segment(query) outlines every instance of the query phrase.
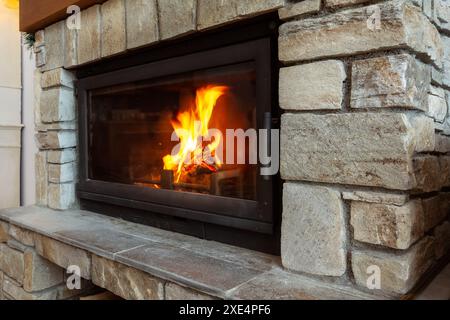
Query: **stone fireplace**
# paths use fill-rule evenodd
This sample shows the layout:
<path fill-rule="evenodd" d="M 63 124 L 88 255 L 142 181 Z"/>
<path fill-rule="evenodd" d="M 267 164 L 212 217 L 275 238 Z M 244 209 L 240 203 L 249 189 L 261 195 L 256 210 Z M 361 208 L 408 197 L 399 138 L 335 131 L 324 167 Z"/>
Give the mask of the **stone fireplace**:
<path fill-rule="evenodd" d="M 354 0 L 253 1 L 217 0 L 109 0 L 81 10 L 81 29 L 69 29 L 64 19 L 35 32 L 36 76 L 36 154 L 37 206 L 0 211 L 0 299 L 66 299 L 82 295 L 95 285 L 127 299 L 389 299 L 414 296 L 448 261 L 450 248 L 450 116 L 450 8 L 447 0 L 402 0 L 380 1 Z M 206 149 L 213 161 L 192 166 L 172 166 L 168 155 L 173 145 L 170 136 L 177 125 L 185 130 L 183 114 L 200 121 L 199 103 L 206 95 L 214 97 L 206 123 L 218 129 L 280 129 L 279 153 L 280 173 L 269 177 L 260 175 L 261 165 L 221 164 L 210 141 L 195 151 L 203 155 Z M 81 291 L 68 290 L 65 284 L 67 267 L 78 266 L 84 282 Z"/>

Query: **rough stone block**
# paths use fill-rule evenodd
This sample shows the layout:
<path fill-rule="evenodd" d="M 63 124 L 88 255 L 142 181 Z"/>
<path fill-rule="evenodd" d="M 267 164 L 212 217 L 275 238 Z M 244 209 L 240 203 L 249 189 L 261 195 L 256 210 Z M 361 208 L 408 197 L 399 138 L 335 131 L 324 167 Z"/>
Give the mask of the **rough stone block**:
<path fill-rule="evenodd" d="M 45 29 L 45 64 L 42 68 L 42 71 L 52 70 L 53 69 L 62 67 L 64 64 L 64 55 L 65 49 L 64 34 L 65 22 L 61 21 L 51 25 Z"/>
<path fill-rule="evenodd" d="M 440 134 L 436 134 L 436 140 L 435 138 L 436 143 L 434 152 L 435 151 L 439 153 L 449 153 L 450 151 L 450 137 L 448 136 L 442 135 Z"/>
<path fill-rule="evenodd" d="M 47 151 L 42 151 L 35 154 L 35 170 L 36 188 L 35 193 L 36 191 L 36 204 L 46 206 L 48 203 L 47 192 L 48 194 L 48 176 L 47 155 Z"/>
<path fill-rule="evenodd" d="M 356 61 L 352 64 L 351 108 L 358 108 L 402 107 L 411 108 L 415 108 L 427 111 L 428 89 L 430 85 L 431 77 L 431 71 L 430 67 L 418 61 L 410 55 L 406 54 L 400 54 L 398 55 L 388 56 Z"/>
<path fill-rule="evenodd" d="M 214 27 L 240 19 L 243 17 L 260 14 L 278 9 L 284 5 L 284 0 L 250 0 L 246 1 L 232 0 L 198 0 L 198 28 L 202 29 Z"/>
<path fill-rule="evenodd" d="M 341 7 L 351 5 L 361 4 L 367 2 L 371 1 L 369 0 L 325 0 L 325 6 L 328 7 Z"/>
<path fill-rule="evenodd" d="M 305 0 L 298 2 L 290 3 L 290 2 L 285 5 L 285 7 L 279 9 L 278 13 L 281 20 L 286 20 L 288 19 L 300 17 L 306 14 L 316 13 L 320 11 L 321 0 Z"/>
<path fill-rule="evenodd" d="M 100 5 L 95 5 L 81 12 L 81 24 L 82 28 L 78 32 L 78 42 L 77 49 L 78 63 L 82 64 L 100 59 L 101 55 L 101 20 Z"/>
<path fill-rule="evenodd" d="M 318 18 L 313 18 L 285 23 L 280 27 L 279 48 L 279 57 L 281 61 L 286 62 L 298 61 L 328 57 L 343 56 L 391 48 L 408 47 L 415 51 L 428 56 L 438 66 L 442 65 L 443 48 L 438 31 L 421 12 L 420 9 L 404 1 L 392 1 L 381 4 L 348 10 Z M 381 29 L 376 31 L 368 27 L 369 18 L 378 7 L 380 9 Z"/>
<path fill-rule="evenodd" d="M 174 283 L 166 283 L 165 288 L 165 300 L 215 300 L 215 298 L 211 296 L 192 290 L 176 284 Z"/>
<path fill-rule="evenodd" d="M 64 68 L 70 68 L 78 65 L 78 29 L 69 29 L 67 26 L 64 30 L 65 45 L 64 62 Z M 72 23 L 73 16 L 71 16 L 66 19 L 65 23 Z M 79 13 L 81 18 L 81 13 Z"/>
<path fill-rule="evenodd" d="M 437 191 L 441 189 L 442 185 L 442 180 L 439 159 L 437 156 L 426 155 L 424 156 L 418 156 L 413 159 L 413 168 L 415 180 L 415 189 L 420 190 L 427 192 Z"/>
<path fill-rule="evenodd" d="M 450 86 L 450 37 L 449 37 L 445 35 L 441 35 L 442 41 L 443 41 L 444 49 L 443 69 L 444 69 L 442 81 L 444 85 L 449 86 Z"/>
<path fill-rule="evenodd" d="M 9 226 L 6 222 L 0 221 L 0 243 L 4 243 L 8 241 L 9 237 L 8 232 Z"/>
<path fill-rule="evenodd" d="M 162 281 L 151 276 L 141 271 L 110 260 L 93 255 L 92 260 L 92 279 L 93 283 L 112 292 L 117 295 L 128 300 L 164 300 L 164 285 Z"/>
<path fill-rule="evenodd" d="M 417 152 L 432 152 L 436 147 L 435 122 L 432 119 L 424 115 L 415 115 L 409 117 L 409 120 L 414 129 L 414 150 Z"/>
<path fill-rule="evenodd" d="M 24 254 L 17 250 L 11 248 L 5 244 L 0 244 L 0 270 L 2 270 L 5 275 L 7 275 L 16 281 L 21 284 L 23 283 L 24 275 Z"/>
<path fill-rule="evenodd" d="M 279 91 L 280 107 L 289 110 L 309 110 L 332 109 L 340 109 L 342 105 L 344 81 L 346 80 L 346 74 L 344 64 L 340 61 L 334 60 L 330 60 L 283 68 L 280 69 L 280 76 Z"/>
<path fill-rule="evenodd" d="M 58 150 L 54 150 L 48 151 L 48 163 L 59 164 L 63 164 L 73 162 L 76 160 L 76 149 L 72 148 L 68 149 Z"/>
<path fill-rule="evenodd" d="M 54 300 L 56 297 L 56 295 L 51 293 L 52 292 L 30 293 L 26 292 L 21 286 L 20 284 L 9 278 L 5 277 L 3 285 L 3 291 L 14 300 L 21 300 L 19 301 L 28 300 Z"/>
<path fill-rule="evenodd" d="M 44 46 L 35 50 L 35 63 L 37 68 L 40 68 L 45 66 L 46 62 L 46 51 Z"/>
<path fill-rule="evenodd" d="M 126 10 L 127 49 L 130 49 L 150 44 L 159 40 L 158 14 L 157 9 L 156 0 L 125 0 Z"/>
<path fill-rule="evenodd" d="M 447 115 L 447 104 L 445 95 L 445 91 L 441 88 L 436 87 L 431 85 L 430 92 L 428 96 L 428 110 L 427 115 L 428 115 L 437 121 L 442 123 Z"/>
<path fill-rule="evenodd" d="M 400 254 L 388 253 L 376 251 L 354 251 L 352 254 L 352 269 L 357 284 L 362 287 L 366 288 L 369 277 L 373 275 L 373 271 L 367 268 L 371 266 L 376 266 L 380 268 L 381 276 L 381 290 L 398 294 L 404 294 L 410 291 L 424 273 L 431 265 L 434 254 L 434 248 L 432 239 L 427 237 L 416 244 L 404 253 Z"/>
<path fill-rule="evenodd" d="M 72 121 L 76 118 L 75 111 L 75 99 L 74 95 L 73 90 L 64 88 L 63 86 L 58 88 L 54 88 L 43 91 L 41 95 L 40 109 L 41 113 L 41 121 L 45 123 L 57 122 L 62 121 Z"/>
<path fill-rule="evenodd" d="M 66 70 L 62 68 L 58 68 L 43 73 L 41 79 L 40 83 L 42 88 L 46 89 L 54 87 L 64 86 L 70 88 L 74 88 L 74 83 L 75 77 L 72 72 Z"/>
<path fill-rule="evenodd" d="M 378 203 L 392 205 L 401 206 L 405 204 L 408 200 L 408 196 L 405 194 L 400 194 L 380 192 L 364 191 L 349 191 L 347 192 L 343 192 L 343 199 L 363 202 L 374 203 Z"/>
<path fill-rule="evenodd" d="M 281 249 L 282 263 L 285 268 L 296 271 L 319 275 L 334 276 L 340 276 L 344 274 L 346 269 L 345 226 L 343 207 L 340 193 L 330 188 L 317 186 L 288 183 L 284 183 Z"/>
<path fill-rule="evenodd" d="M 60 183 L 73 182 L 76 176 L 76 169 L 75 165 L 72 161 L 71 163 L 57 164 L 49 164 L 48 171 L 49 169 L 49 182 L 54 183 Z"/>
<path fill-rule="evenodd" d="M 407 249 L 424 234 L 423 211 L 421 200 L 415 200 L 401 206 L 382 204 L 377 204 L 353 201 L 351 204 L 351 224 L 353 227 L 355 240 L 367 243 L 384 246 L 397 249 Z"/>
<path fill-rule="evenodd" d="M 413 174 L 412 160 L 413 150 L 418 143 L 415 136 L 414 128 L 407 116 L 400 114 L 363 113 L 354 113 L 350 114 L 283 114 L 281 124 L 281 174 L 283 179 L 290 180 L 301 180 L 382 187 L 391 189 L 408 190 L 419 186 L 428 189 L 427 182 L 422 177 L 419 185 Z"/>
<path fill-rule="evenodd" d="M 74 131 L 50 131 L 46 132 L 40 132 L 36 134 L 36 138 L 39 149 L 43 150 L 71 148 L 77 145 L 76 135 Z"/>
<path fill-rule="evenodd" d="M 66 269 L 72 265 L 76 265 L 80 267 L 81 278 L 82 277 L 89 280 L 91 277 L 91 258 L 89 253 L 85 251 L 68 245 L 61 242 L 42 235 L 36 235 L 35 242 L 36 251 L 39 255 L 62 268 Z"/>
<path fill-rule="evenodd" d="M 439 156 L 440 174 L 440 184 L 442 187 L 446 187 L 450 186 L 450 156 L 444 155 L 446 156 L 443 155 Z"/>
<path fill-rule="evenodd" d="M 36 32 L 35 33 L 35 39 L 34 48 L 36 49 L 41 47 L 45 45 L 45 32 L 44 30 L 40 30 Z"/>
<path fill-rule="evenodd" d="M 440 259 L 450 251 L 450 224 L 449 222 L 445 222 L 439 226 L 435 228 L 434 232 L 435 244 L 435 251 L 436 259 Z"/>
<path fill-rule="evenodd" d="M 442 222 L 447 217 L 447 213 L 443 206 L 443 202 L 448 201 L 447 197 L 443 194 L 425 199 L 423 199 L 424 217 L 424 229 L 426 232 L 433 228 Z"/>
<path fill-rule="evenodd" d="M 122 52 L 126 49 L 126 24 L 125 5 L 124 0 L 109 0 L 101 5 L 101 11 L 102 15 L 101 32 L 101 53 L 102 57 L 106 57 L 112 55 Z"/>
<path fill-rule="evenodd" d="M 34 245 L 34 235 L 32 232 L 19 227 L 11 224 L 9 227 L 9 231 L 8 232 L 9 236 L 22 244 L 26 246 L 33 247 Z"/>
<path fill-rule="evenodd" d="M 3 293 L 3 289 L 4 275 L 2 271 L 0 271 L 0 301 L 5 300 L 4 294 Z"/>
<path fill-rule="evenodd" d="M 193 32 L 196 28 L 196 14 L 197 2 L 194 0 L 158 0 L 159 16 L 159 26 L 161 39 L 167 39 Z"/>
<path fill-rule="evenodd" d="M 25 291 L 30 292 L 40 291 L 46 289 L 50 288 L 59 284 L 63 282 L 64 278 L 63 274 L 64 270 L 58 266 L 41 257 L 31 250 L 27 250 L 24 255 L 24 260 L 25 264 L 24 273 L 23 287 Z"/>
<path fill-rule="evenodd" d="M 48 187 L 48 206 L 53 209 L 58 210 L 66 210 L 72 208 L 74 205 L 76 200 L 75 189 L 75 184 L 71 183 L 62 183 L 60 184 L 50 183 Z"/>
<path fill-rule="evenodd" d="M 83 289 L 79 290 L 69 290 L 65 284 L 60 285 L 49 289 L 35 292 L 31 293 L 26 291 L 16 282 L 9 278 L 5 276 L 3 289 L 6 295 L 12 300 L 21 300 L 19 301 L 28 300 L 64 300 L 72 298 L 78 295 L 83 292 Z"/>
<path fill-rule="evenodd" d="M 42 91 L 43 91 L 41 87 L 41 82 L 42 74 L 38 68 L 34 72 L 34 81 L 33 79 L 34 91 L 33 93 L 34 101 L 33 105 L 34 109 L 34 122 L 35 126 L 37 126 L 41 125 L 40 114 L 40 103 Z"/>

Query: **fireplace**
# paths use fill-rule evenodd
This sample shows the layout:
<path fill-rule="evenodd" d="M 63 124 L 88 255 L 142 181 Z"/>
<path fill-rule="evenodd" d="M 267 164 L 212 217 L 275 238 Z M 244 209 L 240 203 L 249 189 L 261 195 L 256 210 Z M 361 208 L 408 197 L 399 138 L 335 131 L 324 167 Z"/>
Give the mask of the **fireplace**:
<path fill-rule="evenodd" d="M 277 24 L 271 16 L 249 23 L 239 24 L 236 28 L 198 35 L 187 40 L 136 52 L 78 70 L 77 92 L 79 113 L 80 169 L 78 192 L 82 208 L 170 230 L 272 253 L 279 252 L 279 175 L 263 175 L 261 169 L 269 163 L 260 164 L 261 147 L 268 156 L 278 157 L 278 152 L 272 148 L 278 144 L 270 133 L 279 126 L 279 113 L 277 103 L 276 34 Z"/>

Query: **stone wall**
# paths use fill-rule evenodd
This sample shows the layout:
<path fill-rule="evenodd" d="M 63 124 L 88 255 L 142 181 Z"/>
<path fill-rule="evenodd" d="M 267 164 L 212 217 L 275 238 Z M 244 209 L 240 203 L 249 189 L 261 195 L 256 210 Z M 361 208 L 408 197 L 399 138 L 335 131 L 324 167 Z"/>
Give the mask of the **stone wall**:
<path fill-rule="evenodd" d="M 213 299 L 214 297 L 189 289 L 174 283 L 153 277 L 146 273 L 63 243 L 53 239 L 0 220 L 0 300 L 71 300 L 90 295 L 98 290 L 96 286 L 104 288 L 122 298 L 137 300 L 160 300 L 189 299 L 194 300 Z M 68 278 L 74 274 L 65 271 L 71 264 L 80 267 L 81 273 L 81 289 L 69 289 L 67 282 L 74 283 Z"/>
<path fill-rule="evenodd" d="M 353 285 L 365 289 L 371 265 L 379 266 L 381 273 L 381 291 L 401 295 L 411 290 L 424 273 L 449 251 L 450 235 L 450 119 L 448 112 L 450 97 L 450 8 L 447 0 L 402 0 L 380 1 L 350 0 L 257 1 L 217 0 L 161 0 L 157 1 L 111 0 L 83 11 L 81 15 L 82 30 L 70 32 L 62 21 L 38 32 L 35 49 L 39 72 L 35 75 L 38 84 L 36 113 L 38 153 L 36 159 L 38 204 L 60 210 L 76 207 L 76 105 L 73 93 L 73 75 L 69 69 L 143 46 L 147 46 L 278 9 L 282 22 L 279 32 L 279 59 L 283 66 L 280 70 L 279 87 L 280 106 L 284 111 L 281 123 L 281 175 L 284 180 L 281 247 L 283 267 L 293 272 L 307 274 L 322 280 Z M 95 272 L 107 273 L 107 266 Z"/>

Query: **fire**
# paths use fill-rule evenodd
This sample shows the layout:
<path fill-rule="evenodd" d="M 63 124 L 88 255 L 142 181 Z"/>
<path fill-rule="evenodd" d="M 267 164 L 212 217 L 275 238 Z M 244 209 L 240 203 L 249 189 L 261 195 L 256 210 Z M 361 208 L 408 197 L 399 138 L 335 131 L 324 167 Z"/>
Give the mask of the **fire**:
<path fill-rule="evenodd" d="M 215 152 L 220 144 L 220 138 L 216 137 L 205 146 L 203 140 L 205 138 L 210 139 L 208 133 L 210 121 L 215 107 L 219 98 L 224 95 L 229 88 L 225 86 L 213 86 L 209 85 L 196 90 L 195 106 L 186 111 L 179 112 L 175 120 L 171 121 L 172 126 L 176 134 L 180 140 L 178 153 L 174 155 L 167 155 L 163 157 L 164 169 L 174 171 L 175 175 L 175 181 L 178 182 L 183 175 L 200 169 L 204 169 L 210 172 L 215 172 L 222 164 Z M 206 154 L 213 161 L 205 161 Z"/>

